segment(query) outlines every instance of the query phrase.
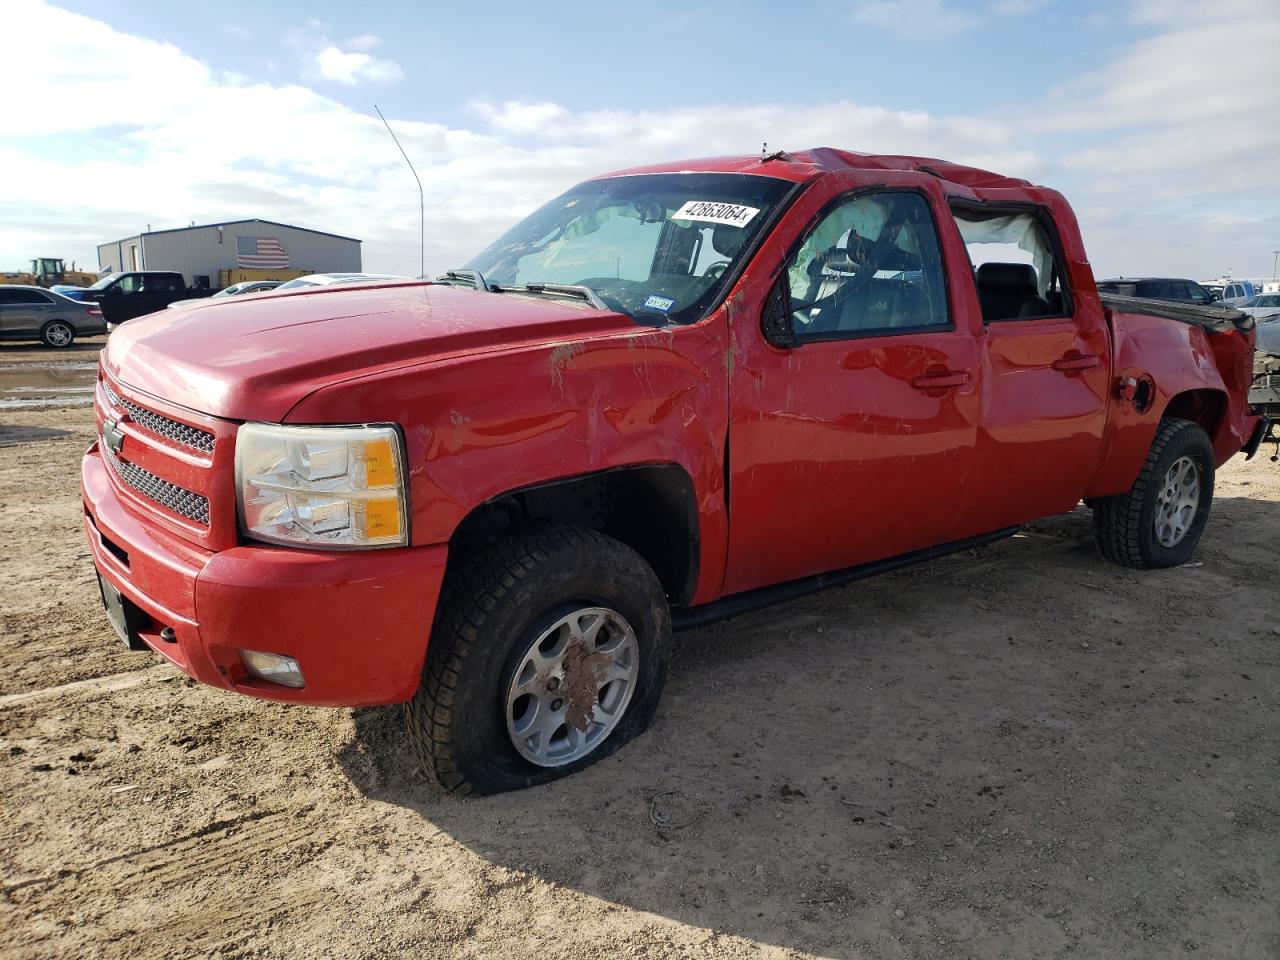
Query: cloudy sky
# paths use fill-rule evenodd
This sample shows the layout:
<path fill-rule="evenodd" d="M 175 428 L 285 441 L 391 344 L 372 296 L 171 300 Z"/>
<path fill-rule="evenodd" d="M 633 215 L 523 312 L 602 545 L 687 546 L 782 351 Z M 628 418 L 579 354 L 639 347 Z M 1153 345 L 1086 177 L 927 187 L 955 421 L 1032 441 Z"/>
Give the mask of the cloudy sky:
<path fill-rule="evenodd" d="M 426 190 L 428 271 L 458 265 L 520 216 L 587 175 L 648 161 L 783 148 L 827 145 L 863 151 L 920 154 L 984 166 L 1056 187 L 1073 200 L 1098 274 L 1270 275 L 1280 228 L 1280 0 L 969 0 L 812 0 L 804 5 L 726 0 L 613 4 L 599 2 L 448 4 L 132 0 L 6 1 L 0 75 L 10 107 L 0 128 L 0 269 L 17 269 L 32 256 L 61 256 L 96 266 L 96 245 L 144 230 L 249 217 L 277 220 L 363 238 L 367 271 L 418 273 L 418 203 L 413 179 L 372 109 L 381 106 L 417 166 Z"/>

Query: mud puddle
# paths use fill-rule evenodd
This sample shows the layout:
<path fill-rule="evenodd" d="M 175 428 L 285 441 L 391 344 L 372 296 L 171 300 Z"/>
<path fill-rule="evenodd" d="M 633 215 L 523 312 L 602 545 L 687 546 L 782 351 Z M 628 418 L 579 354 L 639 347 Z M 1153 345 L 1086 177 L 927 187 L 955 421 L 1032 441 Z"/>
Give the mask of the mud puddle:
<path fill-rule="evenodd" d="M 83 406 L 92 404 L 97 367 L 95 362 L 46 363 L 16 364 L 0 368 L 0 410 L 52 406 Z"/>

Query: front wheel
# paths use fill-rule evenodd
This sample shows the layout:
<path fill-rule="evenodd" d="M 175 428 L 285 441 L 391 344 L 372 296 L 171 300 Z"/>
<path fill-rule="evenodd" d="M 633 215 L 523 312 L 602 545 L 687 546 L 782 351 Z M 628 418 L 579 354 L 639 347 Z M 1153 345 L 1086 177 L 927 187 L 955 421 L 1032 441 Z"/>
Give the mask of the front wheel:
<path fill-rule="evenodd" d="M 1191 421 L 1171 418 L 1162 421 L 1137 480 L 1127 494 L 1097 500 L 1094 509 L 1094 527 L 1099 550 L 1107 560 L 1137 568 L 1159 568 L 1175 566 L 1187 562 L 1197 546 L 1209 517 L 1214 487 L 1215 465 L 1211 442 L 1203 429 Z"/>
<path fill-rule="evenodd" d="M 631 548 L 598 532 L 569 526 L 551 526 L 498 542 L 462 560 L 448 576 L 430 641 L 422 683 L 406 709 L 407 734 L 420 760 L 444 787 L 457 793 L 487 794 L 530 786 L 571 774 L 605 757 L 647 728 L 655 712 L 670 660 L 671 626 L 665 595 L 653 570 Z"/>

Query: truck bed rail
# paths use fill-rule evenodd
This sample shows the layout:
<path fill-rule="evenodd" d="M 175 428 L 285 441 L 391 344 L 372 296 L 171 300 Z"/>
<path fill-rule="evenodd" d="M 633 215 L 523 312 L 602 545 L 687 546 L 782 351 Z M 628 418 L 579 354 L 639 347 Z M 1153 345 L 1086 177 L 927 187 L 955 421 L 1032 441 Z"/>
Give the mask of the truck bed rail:
<path fill-rule="evenodd" d="M 1255 322 L 1253 317 L 1231 307 L 1217 306 L 1203 306 L 1099 292 L 1099 296 L 1104 306 L 1117 311 L 1158 316 L 1190 324 L 1201 326 L 1214 333 L 1245 332 L 1254 328 Z"/>

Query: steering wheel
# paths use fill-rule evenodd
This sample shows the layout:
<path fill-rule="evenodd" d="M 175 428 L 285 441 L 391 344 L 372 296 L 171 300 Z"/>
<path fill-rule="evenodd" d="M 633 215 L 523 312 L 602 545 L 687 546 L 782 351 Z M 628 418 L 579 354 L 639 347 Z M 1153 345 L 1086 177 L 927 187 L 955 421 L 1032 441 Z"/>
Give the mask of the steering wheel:
<path fill-rule="evenodd" d="M 712 263 L 708 266 L 703 274 L 703 278 L 713 281 L 718 281 L 731 264 L 731 261 L 725 260 Z"/>

